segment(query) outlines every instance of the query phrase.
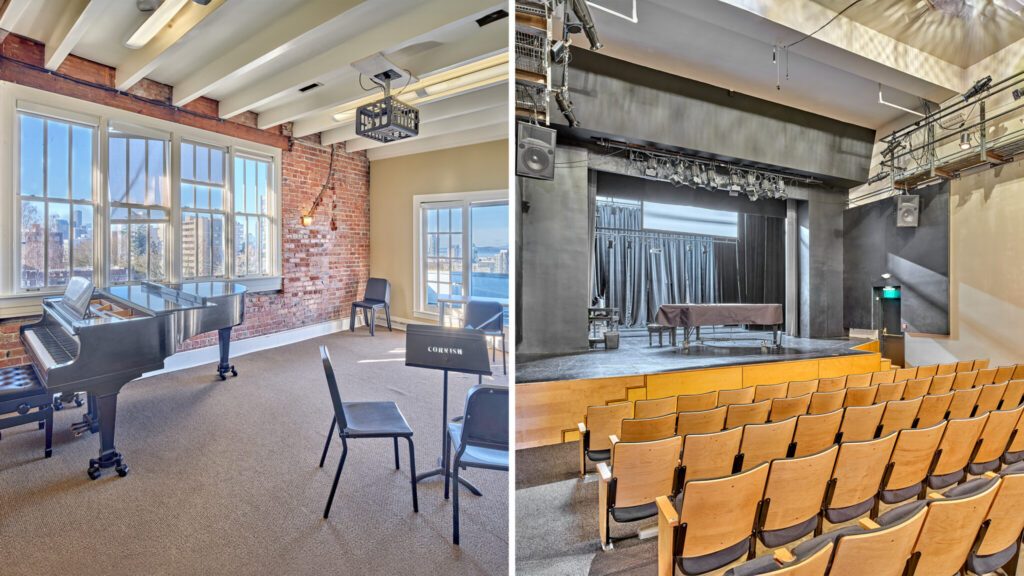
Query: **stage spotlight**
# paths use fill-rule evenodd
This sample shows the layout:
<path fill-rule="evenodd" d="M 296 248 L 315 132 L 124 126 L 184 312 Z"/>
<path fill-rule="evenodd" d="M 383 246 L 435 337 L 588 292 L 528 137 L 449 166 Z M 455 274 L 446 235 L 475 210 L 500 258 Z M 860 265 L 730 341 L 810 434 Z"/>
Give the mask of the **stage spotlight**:
<path fill-rule="evenodd" d="M 589 8 L 586 4 L 586 0 L 571 0 L 572 11 L 576 16 L 583 28 L 583 32 L 586 36 L 591 46 L 591 49 L 595 51 L 600 50 L 603 46 L 598 37 L 596 29 Z"/>
<path fill-rule="evenodd" d="M 1024 96 L 1024 89 L 1019 88 L 1012 91 L 1012 96 L 1015 101 L 1021 99 L 1022 96 Z"/>
<path fill-rule="evenodd" d="M 788 194 L 786 191 L 786 186 L 784 181 L 782 178 L 778 178 L 776 184 L 776 198 L 783 200 L 788 199 Z"/>
<path fill-rule="evenodd" d="M 647 161 L 645 169 L 645 175 L 649 177 L 656 177 L 658 173 L 658 162 L 656 157 L 650 156 Z"/>
<path fill-rule="evenodd" d="M 972 145 L 971 140 L 970 134 L 966 132 L 961 133 L 959 145 L 961 150 L 966 150 L 970 149 Z"/>
<path fill-rule="evenodd" d="M 888 172 L 878 172 L 867 180 L 867 184 L 874 184 L 888 178 L 891 174 Z"/>
<path fill-rule="evenodd" d="M 551 58 L 553 63 L 558 64 L 563 64 L 565 58 L 569 51 L 569 43 L 561 40 L 554 43 L 551 49 Z"/>
<path fill-rule="evenodd" d="M 992 82 L 991 76 L 987 76 L 977 81 L 968 91 L 966 91 L 962 96 L 964 103 L 977 96 L 988 89 Z"/>

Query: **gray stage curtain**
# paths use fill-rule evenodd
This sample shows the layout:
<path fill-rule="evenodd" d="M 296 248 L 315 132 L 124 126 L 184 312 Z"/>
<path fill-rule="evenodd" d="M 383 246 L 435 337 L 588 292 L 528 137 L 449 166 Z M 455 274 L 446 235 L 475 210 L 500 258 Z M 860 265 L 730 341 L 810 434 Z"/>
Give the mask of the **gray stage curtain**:
<path fill-rule="evenodd" d="M 741 214 L 738 223 L 737 270 L 739 293 L 739 302 L 750 303 L 772 303 L 785 304 L 785 219 L 757 215 Z"/>

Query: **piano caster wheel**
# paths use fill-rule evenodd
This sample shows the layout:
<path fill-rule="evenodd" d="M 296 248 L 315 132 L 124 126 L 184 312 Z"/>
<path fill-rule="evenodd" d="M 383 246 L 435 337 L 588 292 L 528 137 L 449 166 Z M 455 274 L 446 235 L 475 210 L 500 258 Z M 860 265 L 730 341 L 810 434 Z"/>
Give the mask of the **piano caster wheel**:
<path fill-rule="evenodd" d="M 52 449 L 49 449 L 45 450 L 45 458 L 50 458 L 52 455 Z"/>
<path fill-rule="evenodd" d="M 80 394 L 75 394 L 74 398 L 74 402 L 76 406 L 77 407 L 81 407 L 84 405 L 84 401 L 81 396 Z"/>
<path fill-rule="evenodd" d="M 87 470 L 90 480 L 95 480 L 100 477 L 101 473 L 100 467 L 95 465 L 89 467 L 88 472 Z"/>
<path fill-rule="evenodd" d="M 237 377 L 238 373 L 236 369 L 233 366 L 231 369 L 232 376 L 233 376 Z"/>
<path fill-rule="evenodd" d="M 218 375 L 221 381 L 227 380 L 226 379 L 226 377 L 224 373 L 223 372 L 219 372 Z"/>
<path fill-rule="evenodd" d="M 129 472 L 129 467 L 123 463 L 116 466 L 115 469 L 116 473 L 121 477 L 126 477 Z"/>

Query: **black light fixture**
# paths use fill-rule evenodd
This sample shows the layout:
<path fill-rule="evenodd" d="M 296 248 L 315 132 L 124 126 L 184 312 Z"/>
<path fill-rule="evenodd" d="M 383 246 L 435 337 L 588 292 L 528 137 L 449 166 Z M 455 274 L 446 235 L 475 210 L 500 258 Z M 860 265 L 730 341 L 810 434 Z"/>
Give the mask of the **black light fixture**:
<path fill-rule="evenodd" d="M 384 143 L 388 143 L 412 137 L 417 136 L 419 131 L 419 110 L 399 100 L 391 95 L 391 76 L 386 73 L 372 79 L 384 90 L 384 98 L 375 102 L 361 106 L 356 111 L 356 132 L 358 136 L 369 138 Z"/>
<path fill-rule="evenodd" d="M 975 84 L 967 91 L 962 96 L 964 103 L 975 97 L 989 88 L 992 82 L 991 76 L 989 75 L 975 82 Z"/>
<path fill-rule="evenodd" d="M 570 0 L 572 11 L 576 16 L 582 28 L 582 32 L 586 35 L 592 50 L 596 51 L 601 49 L 603 45 L 599 40 L 592 16 L 585 0 Z"/>

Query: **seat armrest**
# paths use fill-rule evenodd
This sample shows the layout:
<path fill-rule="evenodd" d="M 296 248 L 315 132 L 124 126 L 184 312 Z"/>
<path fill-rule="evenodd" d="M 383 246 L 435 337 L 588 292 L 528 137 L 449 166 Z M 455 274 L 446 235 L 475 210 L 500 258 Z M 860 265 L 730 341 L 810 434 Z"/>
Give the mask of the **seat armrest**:
<path fill-rule="evenodd" d="M 615 434 L 613 434 L 609 436 L 609 440 L 610 440 L 612 446 L 613 446 L 621 441 L 620 440 Z"/>
<path fill-rule="evenodd" d="M 665 496 L 658 496 L 655 501 L 658 509 L 658 576 L 675 576 L 676 531 L 679 525 L 679 515 L 670 499 Z"/>
<path fill-rule="evenodd" d="M 880 527 L 877 523 L 870 519 L 865 518 L 858 521 L 858 525 L 863 528 L 867 530 L 872 530 L 877 529 Z"/>
<path fill-rule="evenodd" d="M 777 563 L 784 564 L 792 562 L 797 558 L 787 549 L 783 548 L 779 548 L 773 552 L 773 557 Z"/>
<path fill-rule="evenodd" d="M 587 431 L 586 424 L 583 422 L 579 422 L 577 426 L 578 430 L 581 435 L 581 439 L 582 439 L 582 435 Z"/>
<path fill-rule="evenodd" d="M 937 492 L 931 492 L 926 496 L 930 499 L 943 499 L 946 497 L 942 494 Z"/>
<path fill-rule="evenodd" d="M 597 468 L 601 482 L 609 482 L 612 477 L 611 471 L 606 462 L 600 462 L 597 464 Z"/>
<path fill-rule="evenodd" d="M 655 501 L 656 503 L 659 515 L 659 523 L 665 521 L 669 526 L 679 526 L 679 515 L 670 499 L 666 496 L 658 496 Z"/>

